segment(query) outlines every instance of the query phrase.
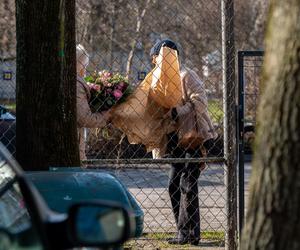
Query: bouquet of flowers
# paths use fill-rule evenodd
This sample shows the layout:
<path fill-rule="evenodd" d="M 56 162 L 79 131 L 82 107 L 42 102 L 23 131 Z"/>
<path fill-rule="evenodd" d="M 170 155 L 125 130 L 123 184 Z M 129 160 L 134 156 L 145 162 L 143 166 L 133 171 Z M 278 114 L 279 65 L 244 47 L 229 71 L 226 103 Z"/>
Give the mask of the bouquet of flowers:
<path fill-rule="evenodd" d="M 85 79 L 88 84 L 90 88 L 91 97 L 89 104 L 92 112 L 99 112 L 108 110 L 115 105 L 119 103 L 124 102 L 129 95 L 133 92 L 133 87 L 129 83 L 127 78 L 118 73 L 112 73 L 108 71 L 102 71 L 100 72 L 95 72 L 89 76 L 88 75 Z"/>

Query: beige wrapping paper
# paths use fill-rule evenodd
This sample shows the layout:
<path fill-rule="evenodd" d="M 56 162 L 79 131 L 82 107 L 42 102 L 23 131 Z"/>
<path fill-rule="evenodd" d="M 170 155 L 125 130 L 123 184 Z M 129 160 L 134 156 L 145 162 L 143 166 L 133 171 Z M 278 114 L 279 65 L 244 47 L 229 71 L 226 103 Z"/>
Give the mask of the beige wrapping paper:
<path fill-rule="evenodd" d="M 150 96 L 159 104 L 164 107 L 169 109 L 175 107 L 181 102 L 182 98 L 182 90 L 181 83 L 180 70 L 178 56 L 177 51 L 167 47 L 162 47 L 157 58 L 156 59 L 157 67 L 154 69 L 150 92 Z"/>
<path fill-rule="evenodd" d="M 173 130 L 174 130 L 172 122 L 169 118 L 164 118 L 164 116 L 168 110 L 158 104 L 149 96 L 153 73 L 156 69 L 156 68 L 149 73 L 141 84 L 137 88 L 131 96 L 123 103 L 113 108 L 112 109 L 112 121 L 115 126 L 124 132 L 127 136 L 129 143 L 134 144 L 141 144 L 145 145 L 148 151 L 166 144 L 166 140 L 165 135 Z"/>

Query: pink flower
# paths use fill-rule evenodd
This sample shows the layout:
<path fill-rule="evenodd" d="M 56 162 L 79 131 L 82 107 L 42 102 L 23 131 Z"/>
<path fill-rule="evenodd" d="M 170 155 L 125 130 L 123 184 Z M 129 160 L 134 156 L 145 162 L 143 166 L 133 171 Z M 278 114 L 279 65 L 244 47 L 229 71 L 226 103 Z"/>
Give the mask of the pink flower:
<path fill-rule="evenodd" d="M 113 75 L 109 72 L 104 72 L 103 76 L 106 78 L 109 78 Z"/>
<path fill-rule="evenodd" d="M 121 92 L 119 89 L 115 89 L 113 92 L 114 97 L 118 100 L 119 99 L 123 96 L 122 90 Z"/>
<path fill-rule="evenodd" d="M 118 89 L 123 92 L 126 90 L 127 86 L 128 85 L 124 82 L 119 82 L 121 83 L 117 83 L 119 84 L 115 87 Z"/>
<path fill-rule="evenodd" d="M 106 88 L 105 90 L 107 94 L 111 94 L 113 92 L 111 88 Z"/>
<path fill-rule="evenodd" d="M 98 92 L 101 90 L 101 86 L 97 84 L 89 83 L 90 88 Z"/>
<path fill-rule="evenodd" d="M 112 83 L 111 83 L 106 80 L 104 82 L 103 80 L 103 85 L 106 87 L 112 87 Z"/>
<path fill-rule="evenodd" d="M 101 81 L 105 82 L 109 81 L 107 80 L 112 77 L 112 74 L 110 72 L 106 71 L 102 71 L 98 73 L 101 80 Z"/>

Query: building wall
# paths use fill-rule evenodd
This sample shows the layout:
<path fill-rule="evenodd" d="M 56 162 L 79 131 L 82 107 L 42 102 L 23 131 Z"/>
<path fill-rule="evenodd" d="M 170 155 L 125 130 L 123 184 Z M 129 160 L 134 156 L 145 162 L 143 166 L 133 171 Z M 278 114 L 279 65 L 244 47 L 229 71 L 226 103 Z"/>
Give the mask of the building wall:
<path fill-rule="evenodd" d="M 0 99 L 12 99 L 14 100 L 16 96 L 16 63 L 15 59 L 7 59 L 3 60 L 0 60 Z M 9 79 L 9 76 L 11 76 L 11 79 Z"/>

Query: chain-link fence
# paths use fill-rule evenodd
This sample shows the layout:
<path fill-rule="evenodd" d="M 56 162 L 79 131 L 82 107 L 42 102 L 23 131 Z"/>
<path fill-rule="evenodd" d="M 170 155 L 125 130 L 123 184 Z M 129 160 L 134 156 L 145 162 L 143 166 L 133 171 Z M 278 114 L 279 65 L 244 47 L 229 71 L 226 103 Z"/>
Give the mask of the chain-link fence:
<path fill-rule="evenodd" d="M 233 1 L 187 1 L 149 0 L 144 1 L 128 0 L 88 0 L 84 1 L 76 0 L 76 21 L 77 43 L 81 44 L 78 62 L 88 67 L 79 67 L 79 80 L 83 82 L 83 86 L 77 84 L 77 99 L 82 101 L 81 92 L 88 103 L 96 96 L 96 100 L 87 107 L 105 111 L 118 102 L 114 109 L 124 105 L 118 122 L 114 121 L 118 112 L 114 111 L 110 117 L 94 110 L 83 111 L 84 114 L 90 113 L 91 118 L 84 118 L 79 130 L 79 139 L 81 147 L 81 156 L 85 165 L 91 168 L 99 168 L 118 176 L 140 204 L 145 214 L 143 237 L 128 246 L 135 248 L 158 248 L 178 231 L 173 211 L 181 187 L 182 198 L 186 198 L 183 182 L 188 180 L 183 175 L 191 176 L 189 170 L 182 173 L 182 169 L 205 167 L 199 162 L 206 163 L 206 169 L 200 173 L 193 173 L 192 179 L 188 184 L 198 183 L 189 194 L 199 201 L 200 211 L 200 227 L 203 240 L 211 239 L 223 246 L 226 237 L 227 246 L 233 250 L 236 245 L 236 209 L 237 195 L 236 191 L 235 144 L 235 102 L 236 98 L 235 75 L 235 55 L 233 21 Z M 165 134 L 176 136 L 175 129 L 167 130 L 162 118 L 176 125 L 180 116 L 170 112 L 170 108 L 162 108 L 149 97 L 153 80 L 147 79 L 155 67 L 150 51 L 154 44 L 167 38 L 171 39 L 177 44 L 180 70 L 172 60 L 172 70 L 176 70 L 182 82 L 186 71 L 193 76 L 197 86 L 193 89 L 188 86 L 186 101 L 202 108 L 196 115 L 203 118 L 199 113 L 207 113 L 206 124 L 211 123 L 216 135 L 205 138 L 211 138 L 204 151 L 194 150 L 178 153 L 170 152 Z M 15 107 L 15 87 L 16 67 L 14 1 L 7 0 L 0 2 L 0 21 L 4 29 L 1 28 L 0 69 L 0 103 L 8 108 L 8 112 L 1 111 L 1 141 L 14 153 L 15 127 L 14 113 Z M 152 149 L 157 148 L 166 151 L 162 158 L 153 159 Z M 181 182 L 173 179 L 175 166 L 179 166 L 181 170 L 174 173 L 183 176 Z M 128 104 L 131 97 L 127 97 L 127 90 L 136 98 L 133 106 Z M 170 190 L 170 180 L 176 182 L 177 187 L 175 191 Z M 169 79 L 169 86 L 177 86 L 175 80 Z M 237 6 L 240 12 L 246 7 L 239 2 Z M 239 23 L 236 29 L 240 35 L 242 24 Z M 144 90 L 144 95 L 136 95 L 137 90 Z M 79 102 L 78 109 L 84 109 L 84 103 Z M 243 43 L 248 37 L 238 36 Z M 197 203 L 193 203 L 193 210 L 197 211 Z M 179 101 L 177 113 L 183 105 Z M 146 143 L 145 139 L 150 137 L 153 141 Z M 236 18 L 242 23 L 241 13 Z M 130 114 L 134 114 L 137 120 L 131 119 Z M 104 118 L 113 121 L 106 124 Z M 86 68 L 86 74 L 80 70 Z M 95 83 L 87 85 L 85 81 Z M 169 176 L 170 168 L 173 175 Z M 187 204 L 190 210 L 192 204 Z M 251 23 L 247 21 L 249 29 Z"/>
<path fill-rule="evenodd" d="M 88 74 L 94 71 L 100 71 L 104 69 L 114 72 L 119 72 L 124 75 L 129 75 L 130 83 L 136 86 L 140 84 L 145 76 L 153 67 L 149 53 L 152 46 L 159 40 L 170 38 L 176 42 L 179 48 L 181 65 L 195 71 L 203 81 L 208 98 L 208 110 L 219 136 L 211 149 L 216 157 L 222 157 L 223 139 L 223 119 L 224 115 L 223 103 L 222 67 L 221 10 L 220 1 L 213 1 L 209 4 L 199 1 L 192 2 L 187 5 L 180 1 L 169 3 L 169 1 L 147 1 L 143 2 L 131 1 L 120 2 L 116 1 L 92 2 L 93 1 L 83 3 L 77 0 L 77 41 L 83 45 L 89 53 L 90 61 L 88 68 Z M 102 129 L 87 129 L 84 136 L 87 143 L 86 153 L 89 158 L 138 158 L 151 157 L 151 154 L 147 154 L 143 145 L 130 145 L 125 137 L 120 143 L 122 134 L 109 126 Z"/>
<path fill-rule="evenodd" d="M 245 77 L 244 84 L 244 101 L 245 105 L 244 109 L 245 111 L 244 124 L 245 128 L 244 135 L 245 147 L 246 153 L 250 153 L 254 140 L 254 136 L 256 120 L 256 116 L 257 112 L 259 97 L 259 84 L 261 79 L 260 77 L 262 68 L 263 58 L 263 52 L 258 52 L 257 56 L 253 51 L 253 56 L 249 55 L 244 57 L 244 79 Z"/>
<path fill-rule="evenodd" d="M 15 9 L 14 1 L 1 1 L 0 6 L 0 49 L 0 116 L 0 141 L 8 148 L 11 153 L 15 154 L 15 118 L 14 114 L 15 106 L 16 72 L 16 52 L 15 19 L 14 17 Z"/>
<path fill-rule="evenodd" d="M 118 129 L 114 125 L 84 129 L 83 138 L 86 144 L 84 155 L 88 160 L 84 162 L 91 168 L 102 168 L 117 175 L 134 195 L 145 213 L 144 224 L 144 236 L 133 244 L 139 248 L 153 248 L 167 242 L 167 238 L 174 237 L 178 229 L 190 223 L 190 227 L 199 227 L 198 211 L 196 207 L 200 206 L 200 226 L 203 237 L 210 234 L 219 246 L 224 244 L 227 227 L 228 217 L 235 218 L 234 211 L 226 210 L 228 189 L 235 189 L 235 180 L 231 178 L 224 164 L 224 105 L 231 111 L 230 105 L 234 104 L 234 85 L 228 85 L 227 96 L 224 92 L 223 75 L 225 70 L 222 63 L 227 59 L 224 53 L 232 53 L 232 57 L 228 61 L 225 81 L 233 81 L 234 69 L 230 68 L 230 64 L 234 58 L 234 49 L 233 44 L 222 50 L 222 10 L 221 1 L 192 1 L 187 4 L 182 1 L 123 1 L 77 2 L 77 42 L 83 45 L 89 56 L 90 62 L 87 68 L 87 76 L 103 70 L 128 76 L 129 82 L 137 91 L 132 94 L 138 101 L 130 99 L 130 104 L 121 104 L 121 110 L 127 114 L 121 117 L 126 121 Z M 148 98 L 147 80 L 154 67 L 150 51 L 154 44 L 167 38 L 171 39 L 177 44 L 181 71 L 181 78 L 184 83 L 183 72 L 187 69 L 197 79 L 190 79 L 187 86 L 195 82 L 200 85 L 188 93 L 192 103 L 205 106 L 202 111 L 207 113 L 217 135 L 207 148 L 208 155 L 203 158 L 200 154 L 190 155 L 170 152 L 168 142 L 167 153 L 163 159 L 153 159 L 153 153 L 142 135 L 161 137 L 160 131 L 165 129 L 159 118 L 161 110 L 155 103 L 146 102 L 140 99 L 139 90 L 144 91 L 144 99 Z M 105 78 L 102 73 L 88 79 L 106 89 L 105 80 L 110 81 L 109 75 Z M 223 32 L 223 39 L 230 39 L 234 36 L 227 22 Z M 199 158 L 208 165 L 198 178 L 197 170 L 182 170 L 190 168 L 200 169 Z M 144 110 L 155 109 L 150 115 L 160 125 L 159 129 L 152 124 Z M 180 210 L 179 215 L 176 206 L 184 206 L 185 201 L 186 210 L 192 209 L 192 212 Z M 194 185 L 190 191 L 182 191 L 189 185 Z M 227 122 L 234 127 L 233 116 Z M 177 66 L 171 61 L 170 66 L 175 71 Z M 233 99 L 227 99 L 231 104 L 223 103 L 229 96 Z M 193 221 L 180 222 L 186 218 Z M 108 84 L 112 92 L 116 89 Z M 141 126 L 140 122 L 146 122 L 146 126 Z M 201 97 L 192 99 L 193 94 Z M 126 109 L 131 109 L 131 113 L 126 113 Z M 234 208 L 236 199 L 231 202 Z M 227 7 L 224 2 L 223 15 L 224 11 Z M 109 93 L 105 98 L 112 98 Z M 231 226 L 235 230 L 234 222 Z M 102 106 L 107 103 L 102 101 Z M 105 110 L 105 106 L 99 109 Z M 132 112 L 136 117 L 132 118 Z M 152 131 L 148 131 L 150 126 Z M 187 181 L 188 185 L 183 184 Z"/>
<path fill-rule="evenodd" d="M 249 178 L 249 172 L 245 174 L 245 160 L 249 161 L 249 156 L 251 159 L 253 145 L 255 137 L 255 131 L 257 110 L 259 99 L 259 95 L 264 51 L 238 51 L 238 86 L 239 84 L 238 93 L 238 105 L 239 109 L 238 126 L 238 143 L 239 183 L 239 229 L 241 232 L 244 222 L 245 207 L 247 208 L 247 205 L 245 206 L 245 196 L 248 196 L 245 192 L 245 183 L 248 184 Z"/>

